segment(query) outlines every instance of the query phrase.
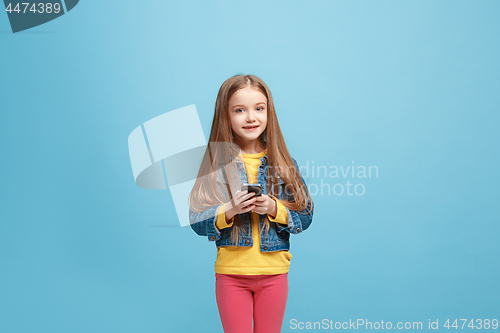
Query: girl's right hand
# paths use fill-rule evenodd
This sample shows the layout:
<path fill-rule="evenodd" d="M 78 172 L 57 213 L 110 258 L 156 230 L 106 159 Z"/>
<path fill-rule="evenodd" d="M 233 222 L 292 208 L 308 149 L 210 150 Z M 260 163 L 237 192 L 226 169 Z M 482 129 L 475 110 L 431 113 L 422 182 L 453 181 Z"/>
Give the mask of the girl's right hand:
<path fill-rule="evenodd" d="M 226 210 L 226 219 L 229 220 L 235 215 L 245 213 L 250 211 L 256 207 L 253 203 L 257 200 L 254 196 L 254 192 L 247 193 L 249 192 L 247 190 L 243 191 L 240 190 L 235 193 L 234 198 L 234 207 L 231 201 L 225 204 Z"/>

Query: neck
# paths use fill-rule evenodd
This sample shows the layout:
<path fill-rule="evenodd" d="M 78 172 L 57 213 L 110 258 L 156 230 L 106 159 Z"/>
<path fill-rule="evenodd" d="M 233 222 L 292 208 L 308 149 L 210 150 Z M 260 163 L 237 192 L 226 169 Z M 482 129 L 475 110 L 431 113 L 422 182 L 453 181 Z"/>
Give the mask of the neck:
<path fill-rule="evenodd" d="M 245 142 L 239 142 L 237 143 L 240 148 L 242 153 L 245 154 L 256 154 L 260 153 L 265 150 L 265 146 L 264 148 L 260 141 L 261 140 L 253 140 L 255 141 Z"/>

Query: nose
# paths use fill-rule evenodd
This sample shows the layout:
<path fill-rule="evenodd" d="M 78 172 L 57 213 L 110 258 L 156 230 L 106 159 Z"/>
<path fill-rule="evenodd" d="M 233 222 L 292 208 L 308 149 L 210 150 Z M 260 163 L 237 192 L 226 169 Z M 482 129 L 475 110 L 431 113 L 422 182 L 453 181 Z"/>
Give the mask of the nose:
<path fill-rule="evenodd" d="M 247 120 L 246 118 L 247 123 L 251 123 L 255 122 L 255 119 L 253 111 L 250 110 L 247 114 Z"/>

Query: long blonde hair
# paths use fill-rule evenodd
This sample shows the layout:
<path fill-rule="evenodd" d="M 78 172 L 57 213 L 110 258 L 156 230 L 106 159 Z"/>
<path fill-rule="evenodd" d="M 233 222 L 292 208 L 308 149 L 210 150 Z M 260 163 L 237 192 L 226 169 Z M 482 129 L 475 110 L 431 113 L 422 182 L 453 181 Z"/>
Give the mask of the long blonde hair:
<path fill-rule="evenodd" d="M 230 99 L 238 89 L 250 87 L 264 94 L 267 98 L 267 127 L 259 138 L 261 145 L 267 149 L 268 169 L 268 183 L 269 195 L 277 200 L 279 176 L 285 182 L 286 195 L 291 195 L 292 200 L 279 200 L 284 206 L 291 210 L 298 211 L 306 210 L 309 201 L 312 205 L 305 215 L 313 209 L 310 194 L 301 178 L 300 173 L 290 155 L 280 129 L 271 93 L 264 81 L 257 76 L 240 74 L 227 79 L 222 85 L 219 90 L 215 105 L 215 110 L 208 145 L 199 170 L 198 177 L 189 196 L 190 207 L 194 211 L 202 211 L 211 206 L 226 203 L 230 200 L 234 203 L 232 194 L 239 189 L 237 173 L 234 162 L 234 157 L 238 154 L 232 130 L 230 125 L 228 108 Z M 236 215 L 231 234 L 231 241 L 237 244 L 239 231 L 242 226 L 238 215 Z M 227 183 L 218 185 L 215 176 L 218 169 L 230 174 L 226 179 Z M 266 214 L 263 230 L 266 230 L 266 236 L 270 226 L 270 222 Z M 243 229 L 245 233 L 251 231 Z"/>

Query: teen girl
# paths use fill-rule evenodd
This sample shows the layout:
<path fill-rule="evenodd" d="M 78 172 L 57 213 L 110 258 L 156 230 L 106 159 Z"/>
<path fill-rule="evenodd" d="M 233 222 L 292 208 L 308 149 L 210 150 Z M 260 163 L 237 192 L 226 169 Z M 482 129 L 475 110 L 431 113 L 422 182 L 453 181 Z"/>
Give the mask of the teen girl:
<path fill-rule="evenodd" d="M 252 75 L 236 75 L 223 82 L 218 94 L 209 142 L 196 182 L 190 194 L 190 225 L 198 235 L 207 236 L 209 241 L 215 241 L 217 248 L 217 258 L 215 264 L 216 288 L 216 298 L 224 332 L 229 333 L 272 333 L 281 331 L 288 295 L 288 272 L 292 256 L 289 251 L 289 236 L 306 230 L 312 222 L 313 212 L 313 202 L 295 160 L 290 156 L 279 126 L 270 90 L 260 78 Z M 259 183 L 262 187 L 262 196 L 241 189 L 243 183 Z"/>

